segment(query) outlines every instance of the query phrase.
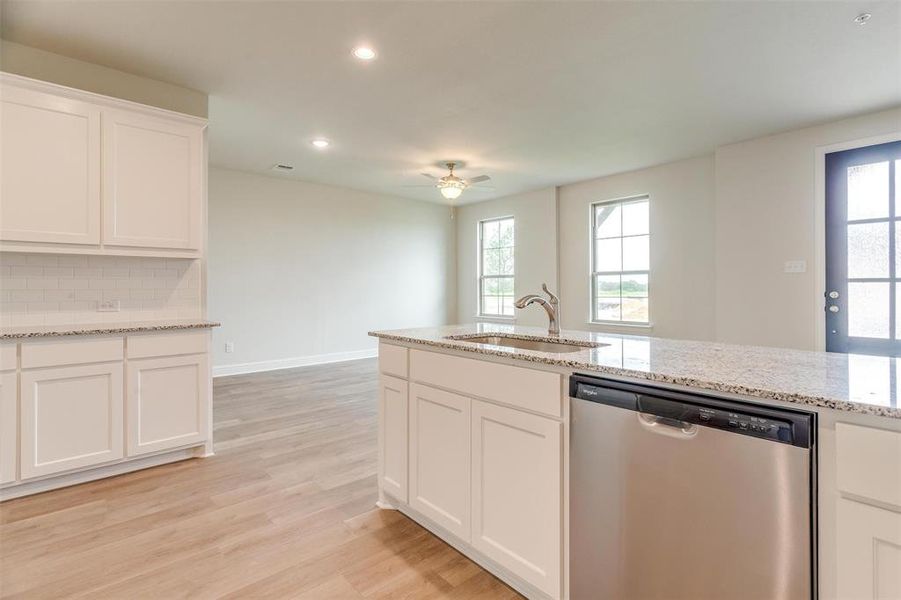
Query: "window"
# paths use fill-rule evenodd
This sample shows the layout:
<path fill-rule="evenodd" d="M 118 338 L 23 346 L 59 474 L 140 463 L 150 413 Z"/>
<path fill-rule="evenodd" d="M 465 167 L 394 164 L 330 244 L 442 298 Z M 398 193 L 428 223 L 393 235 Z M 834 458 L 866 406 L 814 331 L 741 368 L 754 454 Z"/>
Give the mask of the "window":
<path fill-rule="evenodd" d="M 479 315 L 510 317 L 514 315 L 514 217 L 503 217 L 479 222 Z"/>
<path fill-rule="evenodd" d="M 641 324 L 649 324 L 649 196 L 644 196 L 622 200 L 592 204 L 592 254 L 591 258 L 592 322 L 621 322 Z"/>

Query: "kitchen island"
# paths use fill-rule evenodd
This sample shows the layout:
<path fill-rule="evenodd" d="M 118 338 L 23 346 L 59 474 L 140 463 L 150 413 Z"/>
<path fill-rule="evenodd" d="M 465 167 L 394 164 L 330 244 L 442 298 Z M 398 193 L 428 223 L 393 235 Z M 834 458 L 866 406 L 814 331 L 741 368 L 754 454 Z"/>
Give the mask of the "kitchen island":
<path fill-rule="evenodd" d="M 615 380 L 704 393 L 766 406 L 801 409 L 817 414 L 818 581 L 820 598 L 869 597 L 901 592 L 901 408 L 894 384 L 895 359 L 564 330 L 557 340 L 572 343 L 565 351 L 547 351 L 545 330 L 507 325 L 481 324 L 373 332 L 380 340 L 379 482 L 382 506 L 403 511 L 531 598 L 569 598 L 569 376 L 575 373 L 600 375 Z"/>

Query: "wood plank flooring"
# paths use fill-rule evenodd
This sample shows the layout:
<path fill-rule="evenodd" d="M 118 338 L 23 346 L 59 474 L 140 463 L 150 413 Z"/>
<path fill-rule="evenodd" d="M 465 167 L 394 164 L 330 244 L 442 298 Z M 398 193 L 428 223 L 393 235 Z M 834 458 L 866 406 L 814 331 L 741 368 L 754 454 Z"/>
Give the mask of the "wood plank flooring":
<path fill-rule="evenodd" d="M 395 511 L 376 510 L 376 360 L 360 361 L 216 379 L 214 383 L 215 457 L 180 462 L 0 504 L 0 597 L 154 599 L 197 598 L 299 598 L 304 599 L 417 598 L 520 598 L 514 591 L 423 528 Z"/>

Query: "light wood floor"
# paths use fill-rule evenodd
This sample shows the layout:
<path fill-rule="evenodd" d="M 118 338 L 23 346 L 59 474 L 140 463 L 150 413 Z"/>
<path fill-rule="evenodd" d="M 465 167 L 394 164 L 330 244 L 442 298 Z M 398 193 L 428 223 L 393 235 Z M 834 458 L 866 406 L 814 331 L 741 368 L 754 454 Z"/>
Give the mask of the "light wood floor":
<path fill-rule="evenodd" d="M 185 461 L 0 504 L 0 597 L 163 599 L 190 597 L 342 599 L 377 598 L 519 598 L 514 591 L 418 525 L 397 512 L 376 510 L 376 362 L 363 361 L 216 379 L 214 385 L 215 457 Z"/>

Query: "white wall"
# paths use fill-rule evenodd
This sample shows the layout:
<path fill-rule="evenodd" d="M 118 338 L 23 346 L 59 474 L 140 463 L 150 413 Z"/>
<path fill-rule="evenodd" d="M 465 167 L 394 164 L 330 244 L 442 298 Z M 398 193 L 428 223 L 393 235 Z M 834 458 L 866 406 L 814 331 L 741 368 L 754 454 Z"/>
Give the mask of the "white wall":
<path fill-rule="evenodd" d="M 208 99 L 206 93 L 177 86 L 164 82 L 137 76 L 129 73 L 82 61 L 5 40 L 0 40 L 0 70 L 31 78 L 49 82 L 197 116 L 206 117 L 208 110 Z"/>
<path fill-rule="evenodd" d="M 559 274 L 564 328 L 619 332 L 687 339 L 714 339 L 714 189 L 713 156 L 681 161 L 559 187 Z M 595 202 L 639 195 L 650 195 L 650 328 L 590 324 L 590 280 L 589 275 L 590 205 Z"/>
<path fill-rule="evenodd" d="M 477 318 L 478 306 L 478 221 L 505 216 L 513 216 L 516 242 L 514 251 L 515 291 L 516 297 L 530 293 L 541 293 L 541 284 L 546 283 L 553 292 L 557 290 L 557 256 L 556 187 L 458 207 L 456 211 L 457 263 L 457 322 L 463 323 L 493 320 L 486 318 Z M 537 305 L 523 310 L 516 310 L 516 323 L 523 325 L 547 325 L 547 314 Z"/>
<path fill-rule="evenodd" d="M 214 330 L 214 363 L 219 373 L 328 359 L 330 354 L 370 352 L 378 344 L 366 335 L 369 330 L 446 324 L 454 313 L 454 227 L 448 207 L 381 196 L 346 189 L 220 169 L 209 170 L 209 260 L 208 317 L 221 322 L 223 327 Z M 234 341 L 234 354 L 224 353 L 225 341 Z M 262 362 L 267 364 L 229 369 L 225 367 Z"/>
<path fill-rule="evenodd" d="M 810 349 L 817 349 L 817 325 L 822 316 L 822 290 L 818 282 L 823 266 L 817 264 L 817 220 L 823 218 L 817 209 L 816 179 L 818 147 L 894 133 L 901 137 L 901 109 L 894 109 L 721 147 L 716 150 L 716 333 L 718 339 L 729 342 Z M 785 274 L 783 263 L 788 260 L 806 260 L 807 273 Z"/>

